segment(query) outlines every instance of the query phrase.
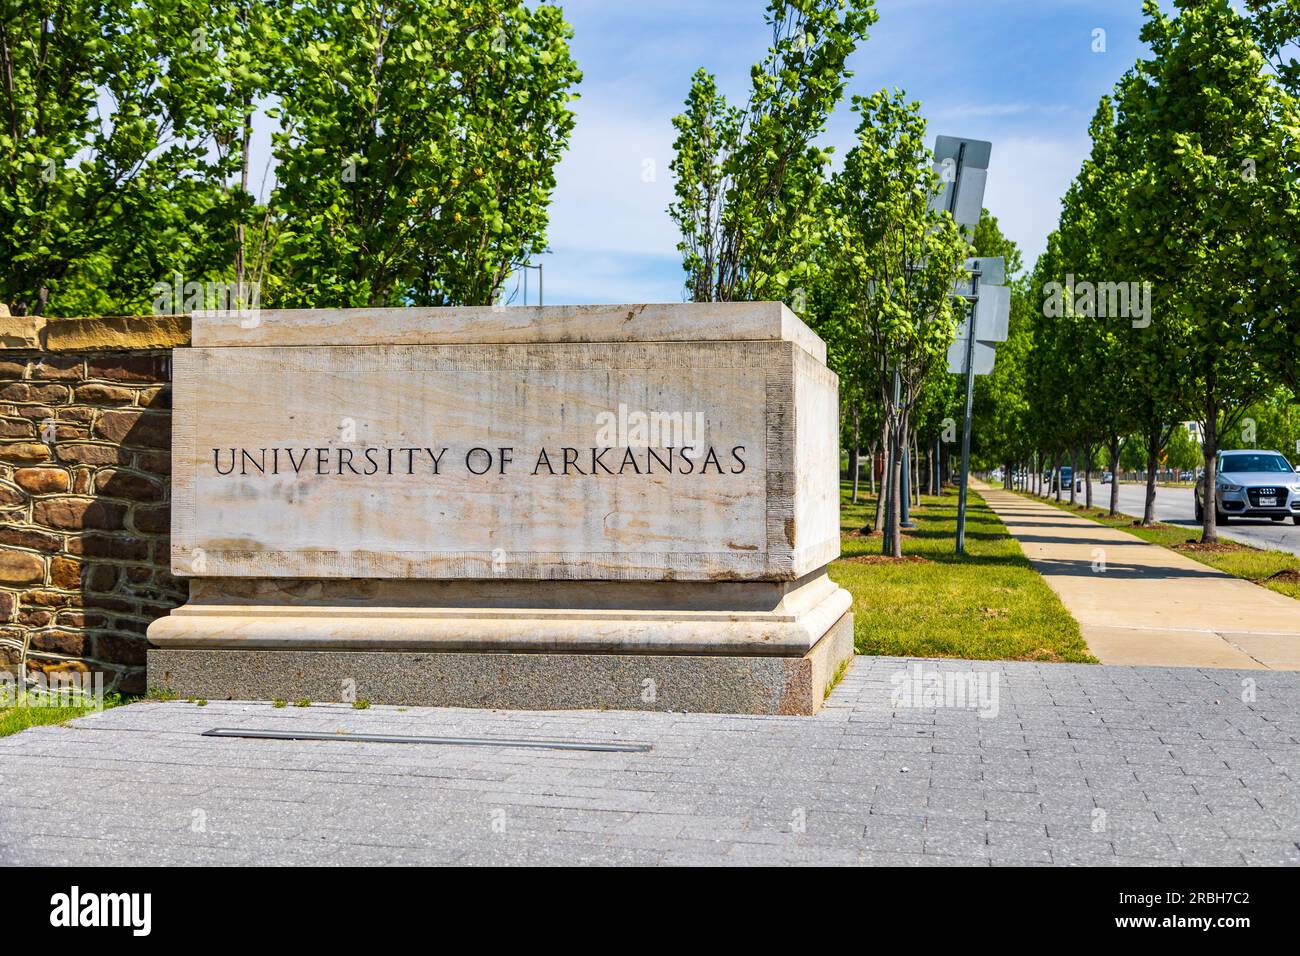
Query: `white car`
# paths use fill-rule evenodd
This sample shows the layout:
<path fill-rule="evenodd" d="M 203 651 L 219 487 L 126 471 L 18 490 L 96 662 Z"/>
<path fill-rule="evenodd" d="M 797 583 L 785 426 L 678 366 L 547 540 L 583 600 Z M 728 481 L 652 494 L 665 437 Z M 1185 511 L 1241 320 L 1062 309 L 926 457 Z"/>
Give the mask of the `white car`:
<path fill-rule="evenodd" d="M 1300 525 L 1300 476 L 1284 456 L 1273 450 L 1231 450 L 1220 452 L 1217 461 L 1215 491 L 1216 524 L 1226 524 L 1230 517 L 1268 518 L 1280 522 L 1290 516 L 1295 524 Z M 1204 475 L 1196 480 L 1194 491 L 1196 521 L 1203 520 L 1204 498 Z"/>

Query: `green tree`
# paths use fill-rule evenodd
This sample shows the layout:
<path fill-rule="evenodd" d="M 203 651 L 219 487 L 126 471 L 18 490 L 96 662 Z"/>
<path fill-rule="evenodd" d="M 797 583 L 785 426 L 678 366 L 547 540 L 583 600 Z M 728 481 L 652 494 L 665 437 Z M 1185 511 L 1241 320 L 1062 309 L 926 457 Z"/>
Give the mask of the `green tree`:
<path fill-rule="evenodd" d="M 1068 364 L 1068 416 L 1070 448 L 1082 450 L 1088 505 L 1092 504 L 1091 466 L 1097 447 L 1104 444 L 1111 459 L 1118 459 L 1121 437 L 1138 426 L 1138 403 L 1144 395 L 1156 403 L 1180 378 L 1165 368 L 1156 374 L 1154 362 L 1143 366 L 1153 374 L 1146 381 L 1134 374 L 1138 365 L 1131 357 L 1135 344 L 1131 331 L 1147 321 L 1140 313 L 1141 287 L 1130 283 L 1131 265 L 1114 250 L 1110 237 L 1123 223 L 1123 194 L 1116 192 L 1125 172 L 1118 164 L 1113 107 L 1109 97 L 1103 97 L 1089 126 L 1092 151 L 1064 197 L 1058 231 L 1056 287 L 1065 289 L 1061 307 L 1051 319 L 1052 310 L 1045 308 L 1044 314 L 1059 327 L 1052 331 L 1064 337 L 1063 357 Z M 1111 515 L 1118 512 L 1118 486 L 1112 482 L 1109 507 Z M 1135 341 L 1140 346 L 1160 346 L 1160 338 L 1150 337 Z M 1154 483 L 1150 483 L 1148 508 L 1154 508 Z"/>
<path fill-rule="evenodd" d="M 1029 356 L 1029 387 L 1032 394 L 1032 432 L 1041 457 L 1057 474 L 1063 462 L 1063 453 L 1078 437 L 1078 431 L 1070 413 L 1072 392 L 1079 384 L 1071 335 L 1073 324 L 1067 325 L 1064 318 L 1067 313 L 1043 304 L 1043 320 L 1035 320 L 1036 327 Z M 1067 274 L 1063 241 L 1059 230 L 1049 235 L 1046 249 L 1036 264 L 1033 286 L 1045 290 L 1060 276 Z M 1055 488 L 1058 501 L 1066 489 L 1057 481 Z"/>
<path fill-rule="evenodd" d="M 976 257 L 1002 257 L 1005 262 L 1005 271 L 1008 281 L 1013 281 L 1023 268 L 1023 261 L 1018 245 L 1001 231 L 997 217 L 991 215 L 987 209 L 982 209 L 980 217 L 971 235 L 971 243 Z"/>
<path fill-rule="evenodd" d="M 1057 448 L 1082 440 L 1087 445 L 1104 438 L 1111 462 L 1120 459 L 1123 434 L 1139 430 L 1148 456 L 1144 524 L 1154 520 L 1157 461 L 1175 422 L 1184 418 L 1190 381 L 1187 330 L 1170 308 L 1155 308 L 1154 279 L 1163 275 L 1164 263 L 1132 225 L 1141 212 L 1132 207 L 1149 176 L 1142 137 L 1134 134 L 1122 109 L 1117 123 L 1115 102 L 1124 103 L 1136 81 L 1132 70 L 1116 85 L 1115 100 L 1103 98 L 1089 128 L 1093 143 L 1091 154 L 1064 198 L 1060 226 L 1050 239 L 1048 253 L 1039 263 L 1036 284 L 1043 294 L 1043 319 L 1034 352 L 1054 404 L 1048 419 L 1039 416 L 1046 441 Z M 1111 511 L 1117 508 L 1118 488 L 1111 486 Z M 1148 195 L 1142 202 L 1159 201 Z"/>
<path fill-rule="evenodd" d="M 566 43 L 572 32 L 556 6 L 529 6 L 519 0 L 364 2 L 343 6 L 321 0 L 298 4 L 289 43 L 293 84 L 280 91 L 281 130 L 276 137 L 277 187 L 271 200 L 283 222 L 278 251 L 278 301 L 285 305 L 489 304 L 516 263 L 543 249 L 554 170 L 573 126 L 570 89 L 581 77 Z"/>
<path fill-rule="evenodd" d="M 816 252 L 821 261 L 812 268 L 803 317 L 827 345 L 827 366 L 839 376 L 841 432 L 841 446 L 849 449 L 849 472 L 852 483 L 852 501 L 857 502 L 860 489 L 860 453 L 865 450 L 870 457 L 878 445 L 880 418 L 874 384 L 867 375 L 869 364 L 862 350 L 864 340 L 855 324 L 856 315 L 837 287 L 829 263 L 834 251 L 830 246 L 819 246 Z M 869 477 L 874 485 L 874 471 Z"/>
<path fill-rule="evenodd" d="M 1175 471 L 1191 470 L 1199 468 L 1205 463 L 1199 442 L 1189 428 L 1180 423 L 1180 427 L 1174 428 L 1166 448 L 1165 466 Z"/>
<path fill-rule="evenodd" d="M 993 373 L 975 378 L 972 426 L 972 462 L 974 468 L 979 469 L 1002 465 L 1004 469 L 1004 483 L 1009 487 L 1016 463 L 1023 461 L 1027 452 L 1025 427 L 1029 401 L 1025 386 L 1024 363 L 1028 349 L 1027 322 L 1031 320 L 1025 310 L 1033 306 L 1027 301 L 1021 253 L 1017 245 L 1002 233 L 996 218 L 984 209 L 974 230 L 972 240 L 973 254 L 980 257 L 1002 257 L 1005 263 L 1007 283 L 1012 286 L 1012 300 L 1007 342 L 998 345 Z M 949 413 L 960 419 L 964 409 L 954 404 Z M 964 395 L 959 395 L 956 400 L 964 402 Z"/>
<path fill-rule="evenodd" d="M 1289 389 L 1280 387 L 1263 399 L 1250 405 L 1235 425 L 1221 435 L 1221 448 L 1255 448 L 1276 450 L 1284 454 L 1294 463 L 1300 462 L 1300 448 L 1296 447 L 1300 439 L 1300 406 Z"/>
<path fill-rule="evenodd" d="M 910 414 L 930 374 L 940 371 L 964 310 L 951 292 L 969 247 L 949 215 L 929 206 L 939 181 L 925 142 L 925 123 L 919 114 L 919 104 L 907 101 L 901 92 L 882 91 L 869 97 L 854 97 L 853 108 L 860 116 L 855 145 L 846 156 L 843 170 L 834 176 L 829 190 L 834 230 L 834 284 L 854 312 L 853 328 L 861 330 L 861 353 L 866 359 L 883 407 L 892 448 L 898 449 L 910 436 Z M 885 517 L 885 550 L 900 557 L 899 508 L 891 506 Z M 890 489 L 902 488 L 901 456 L 892 455 L 887 469 Z"/>
<path fill-rule="evenodd" d="M 960 422 L 964 414 L 964 381 L 960 375 L 946 374 L 946 366 L 936 365 L 933 372 L 924 379 L 919 395 L 910 415 L 912 431 L 921 450 L 916 463 L 916 469 L 925 461 L 928 486 L 933 494 L 942 494 L 942 471 L 945 460 L 951 464 L 953 453 L 960 454 Z"/>
<path fill-rule="evenodd" d="M 154 281 L 175 271 L 197 280 L 219 271 L 231 252 L 224 184 L 231 166 L 213 150 L 220 118 L 228 106 L 220 76 L 226 67 L 205 30 L 215 6 L 198 0 L 154 0 L 146 5 L 123 0 L 4 0 L 0 8 L 0 272 L 0 297 L 14 312 L 59 315 L 138 311 L 147 307 Z"/>
<path fill-rule="evenodd" d="M 1203 427 L 1207 485 L 1213 488 L 1219 435 L 1244 413 L 1245 407 L 1269 391 L 1272 371 L 1294 363 L 1295 345 L 1287 319 L 1300 295 L 1293 261 L 1300 238 L 1300 195 L 1293 171 L 1300 166 L 1300 111 L 1269 74 L 1248 23 L 1223 0 L 1179 0 L 1177 17 L 1164 16 L 1154 0 L 1146 0 L 1142 39 L 1151 45 L 1152 57 L 1137 64 L 1123 94 L 1119 127 L 1135 153 L 1125 236 L 1153 279 L 1153 306 L 1188 344 L 1182 359 L 1195 377 L 1196 415 Z M 1203 515 L 1203 541 L 1217 542 L 1214 508 Z"/>
<path fill-rule="evenodd" d="M 1300 94 L 1300 60 L 1295 56 L 1300 47 L 1300 0 L 1245 0 L 1245 6 L 1250 16 L 1249 24 L 1255 39 L 1279 79 L 1293 95 Z"/>
<path fill-rule="evenodd" d="M 667 211 L 682 233 L 679 247 L 687 277 L 687 290 L 693 301 L 722 301 L 787 298 L 791 289 L 810 283 L 806 268 L 822 230 L 818 199 L 830 153 L 814 144 L 842 96 L 848 73 L 845 62 L 877 17 L 871 0 L 769 0 L 766 16 L 774 38 L 765 58 L 751 69 L 751 95 L 743 107 L 730 106 L 718 91 L 715 77 L 701 68 L 693 77 L 684 112 L 672 121 L 677 131 L 672 166 L 676 198 Z"/>

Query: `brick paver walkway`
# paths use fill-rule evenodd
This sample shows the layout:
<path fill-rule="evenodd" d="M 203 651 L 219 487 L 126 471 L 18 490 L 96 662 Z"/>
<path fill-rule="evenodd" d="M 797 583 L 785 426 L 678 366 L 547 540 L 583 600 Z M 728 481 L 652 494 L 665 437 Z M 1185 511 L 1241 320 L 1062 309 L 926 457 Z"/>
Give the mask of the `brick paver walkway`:
<path fill-rule="evenodd" d="M 660 864 L 1179 864 L 1300 863 L 1300 675 L 1286 672 L 861 658 L 816 718 L 577 712 L 544 713 L 322 706 L 276 709 L 265 703 L 137 703 L 62 727 L 38 728 L 0 740 L 0 864 L 401 864 L 405 863 Z M 251 741 L 200 737 L 214 727 L 534 738 L 648 743 L 649 753 L 613 753 L 336 742 Z M 930 680 L 933 673 L 987 681 L 984 712 L 957 706 L 904 706 L 890 697 L 903 678 Z"/>

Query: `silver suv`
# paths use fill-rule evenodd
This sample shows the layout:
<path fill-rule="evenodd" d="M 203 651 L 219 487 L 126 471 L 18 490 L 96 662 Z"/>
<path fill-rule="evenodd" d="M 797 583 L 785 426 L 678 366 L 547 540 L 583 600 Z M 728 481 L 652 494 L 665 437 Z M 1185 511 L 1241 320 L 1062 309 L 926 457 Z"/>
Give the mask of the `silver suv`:
<path fill-rule="evenodd" d="M 1229 516 L 1268 518 L 1283 522 L 1289 515 L 1295 524 L 1300 525 L 1300 476 L 1284 456 L 1277 451 L 1253 450 L 1223 450 L 1217 460 L 1215 496 L 1216 524 L 1226 524 Z M 1196 520 L 1203 520 L 1204 497 L 1204 475 L 1196 480 L 1194 491 Z"/>

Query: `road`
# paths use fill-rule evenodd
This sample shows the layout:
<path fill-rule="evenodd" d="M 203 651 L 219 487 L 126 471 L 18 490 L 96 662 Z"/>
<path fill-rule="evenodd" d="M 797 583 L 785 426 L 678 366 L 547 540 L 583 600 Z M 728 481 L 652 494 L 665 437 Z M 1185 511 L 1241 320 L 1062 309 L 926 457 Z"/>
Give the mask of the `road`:
<path fill-rule="evenodd" d="M 1221 537 L 1258 547 L 1300 554 L 1300 527 L 1290 521 L 1274 522 L 1270 520 L 1233 518 L 1226 529 L 1220 528 Z M 1200 524 L 1194 520 L 1193 489 L 1180 487 L 1156 487 L 1155 519 L 1168 523 L 1196 528 Z M 1119 511 L 1141 518 L 1144 508 L 1145 484 L 1133 483 L 1120 483 Z M 1108 506 L 1110 490 L 1108 485 L 1094 484 L 1094 504 L 1104 508 Z"/>

